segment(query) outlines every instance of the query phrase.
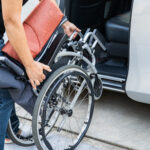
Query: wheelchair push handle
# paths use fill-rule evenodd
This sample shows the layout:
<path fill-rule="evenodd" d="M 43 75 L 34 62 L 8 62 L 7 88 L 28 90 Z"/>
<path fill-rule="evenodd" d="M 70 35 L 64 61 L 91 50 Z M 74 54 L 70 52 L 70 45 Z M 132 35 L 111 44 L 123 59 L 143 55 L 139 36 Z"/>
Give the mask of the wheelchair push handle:
<path fill-rule="evenodd" d="M 81 32 L 77 32 L 76 29 L 69 38 L 69 39 L 67 40 L 72 41 L 76 33 L 78 34 L 80 38 L 83 38 L 83 34 Z"/>
<path fill-rule="evenodd" d="M 6 57 L 4 56 L 0 56 L 0 63 L 5 65 L 14 72 L 18 75 L 20 76 L 24 76 L 25 75 L 23 70 L 13 62 Z"/>

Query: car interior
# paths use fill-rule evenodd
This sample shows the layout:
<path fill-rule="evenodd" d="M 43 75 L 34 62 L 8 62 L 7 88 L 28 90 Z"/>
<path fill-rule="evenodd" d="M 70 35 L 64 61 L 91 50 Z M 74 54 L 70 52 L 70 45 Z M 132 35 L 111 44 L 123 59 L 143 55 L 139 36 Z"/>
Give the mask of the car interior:
<path fill-rule="evenodd" d="M 66 3 L 67 7 L 66 14 L 70 21 L 71 21 L 76 25 L 83 31 L 88 28 L 93 28 L 93 29 L 97 28 L 101 35 L 100 38 L 103 37 L 104 40 L 105 38 L 105 45 L 107 49 L 107 55 L 105 55 L 105 59 L 101 59 L 101 55 L 99 55 L 99 51 L 98 50 L 96 51 L 97 63 L 97 68 L 100 74 L 103 75 L 111 76 L 117 78 L 121 78 L 125 80 L 126 80 L 127 76 L 128 69 L 129 47 L 129 38 L 130 24 L 131 12 L 132 0 L 72 0 L 68 0 Z"/>

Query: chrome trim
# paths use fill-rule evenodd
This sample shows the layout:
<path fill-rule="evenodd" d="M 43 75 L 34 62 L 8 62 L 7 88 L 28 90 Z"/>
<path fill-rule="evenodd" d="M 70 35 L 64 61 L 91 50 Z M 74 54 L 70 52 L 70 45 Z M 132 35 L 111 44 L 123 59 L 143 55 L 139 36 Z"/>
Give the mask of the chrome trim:
<path fill-rule="evenodd" d="M 122 84 L 120 83 L 115 83 L 107 81 L 102 80 L 103 85 L 108 86 L 106 85 L 119 88 L 123 89 L 122 88 Z"/>
<path fill-rule="evenodd" d="M 109 87 L 105 86 L 103 86 L 103 89 L 111 91 L 113 91 L 121 93 L 125 93 L 125 90 L 114 88 Z"/>
<path fill-rule="evenodd" d="M 112 80 L 112 81 L 125 82 L 126 80 L 127 79 L 116 77 L 114 77 L 106 75 L 102 75 L 98 74 L 98 78 L 99 77 L 102 79 Z"/>
<path fill-rule="evenodd" d="M 96 43 L 95 44 L 97 44 L 98 43 L 103 50 L 106 51 L 106 47 L 105 46 L 97 37 L 93 32 L 89 32 L 84 36 L 83 43 L 86 43 L 89 37 L 91 36 L 95 39 Z M 96 46 L 97 45 L 95 45 L 95 46 Z M 94 47 L 93 46 L 93 48 L 94 48 Z"/>

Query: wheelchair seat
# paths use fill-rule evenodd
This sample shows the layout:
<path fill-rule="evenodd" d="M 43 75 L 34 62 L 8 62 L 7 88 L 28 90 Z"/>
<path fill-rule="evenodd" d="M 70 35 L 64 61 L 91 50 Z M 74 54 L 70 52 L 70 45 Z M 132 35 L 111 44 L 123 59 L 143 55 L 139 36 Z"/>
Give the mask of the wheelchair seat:
<path fill-rule="evenodd" d="M 110 19 L 106 22 L 105 31 L 106 29 L 106 38 L 108 42 L 106 48 L 107 46 L 109 53 L 110 51 L 110 55 L 122 57 L 128 57 L 128 47 L 129 35 L 130 19 L 130 12 L 126 12 L 126 13 L 119 15 L 116 16 Z M 121 53 L 119 52 L 122 51 Z"/>

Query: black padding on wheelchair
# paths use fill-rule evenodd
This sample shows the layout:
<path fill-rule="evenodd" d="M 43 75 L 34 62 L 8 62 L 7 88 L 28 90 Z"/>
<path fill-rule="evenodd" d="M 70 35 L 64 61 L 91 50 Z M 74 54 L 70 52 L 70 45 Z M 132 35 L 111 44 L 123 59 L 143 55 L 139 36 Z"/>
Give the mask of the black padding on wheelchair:
<path fill-rule="evenodd" d="M 130 12 L 128 12 L 121 15 L 119 15 L 108 20 L 106 23 L 105 30 L 106 28 L 106 38 L 108 42 L 108 44 L 106 44 L 107 49 L 110 55 L 113 56 L 118 57 L 122 57 L 127 58 L 128 56 L 128 51 L 129 35 L 130 19 Z"/>
<path fill-rule="evenodd" d="M 130 18 L 130 12 L 127 12 L 127 13 L 114 17 L 107 21 L 106 26 L 106 32 L 107 40 L 115 42 L 128 43 L 129 36 L 129 32 Z"/>
<path fill-rule="evenodd" d="M 105 0 L 72 0 L 70 4 L 70 10 L 69 15 L 70 13 L 69 19 L 74 23 L 80 28 L 82 28 L 80 29 L 92 27 L 94 28 L 98 26 L 103 24 L 104 22 L 104 16 L 105 4 Z"/>

